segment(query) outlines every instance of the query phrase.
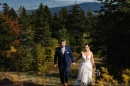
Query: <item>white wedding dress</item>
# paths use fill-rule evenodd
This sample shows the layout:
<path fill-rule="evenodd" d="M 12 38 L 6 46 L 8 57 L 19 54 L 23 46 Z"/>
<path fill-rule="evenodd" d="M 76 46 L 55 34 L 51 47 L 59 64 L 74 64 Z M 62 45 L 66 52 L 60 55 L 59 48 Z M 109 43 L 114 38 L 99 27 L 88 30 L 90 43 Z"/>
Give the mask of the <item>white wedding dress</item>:
<path fill-rule="evenodd" d="M 82 51 L 82 61 L 80 65 L 78 76 L 78 77 L 76 81 L 75 86 L 82 86 L 80 85 L 85 86 L 93 84 L 92 83 L 92 66 L 91 59 L 92 51 L 87 57 Z"/>

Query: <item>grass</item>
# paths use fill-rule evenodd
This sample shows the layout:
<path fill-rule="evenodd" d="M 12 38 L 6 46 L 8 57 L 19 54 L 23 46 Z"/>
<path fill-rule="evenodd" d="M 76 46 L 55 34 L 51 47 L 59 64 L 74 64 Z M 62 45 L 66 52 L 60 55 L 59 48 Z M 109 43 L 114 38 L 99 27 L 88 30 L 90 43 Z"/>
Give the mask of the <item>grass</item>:
<path fill-rule="evenodd" d="M 51 85 L 55 86 L 59 86 L 60 85 L 59 72 L 57 68 L 56 70 L 53 66 L 53 62 L 52 62 L 49 69 L 52 69 L 50 70 L 46 73 L 42 75 L 38 75 L 37 73 L 31 72 L 0 72 L 0 86 L 53 86 Z M 81 60 L 78 61 L 78 63 L 77 61 L 75 66 L 71 65 L 70 68 L 70 74 L 69 83 L 67 83 L 71 86 L 75 84 L 77 78 L 78 72 L 78 71 L 80 64 Z M 97 65 L 97 69 L 98 68 L 103 65 L 105 64 L 102 63 L 102 59 L 100 59 L 99 60 L 98 55 L 95 55 L 94 57 L 96 65 Z M 119 86 L 126 86 L 122 84 L 122 85 Z"/>
<path fill-rule="evenodd" d="M 81 60 L 78 61 L 78 63 L 77 61 L 75 66 L 71 65 L 70 68 L 70 72 L 69 85 L 74 85 L 76 81 L 78 74 L 78 70 L 79 72 L 78 68 L 79 70 Z M 55 85 L 59 85 L 60 84 L 59 75 L 58 69 L 56 70 L 55 71 L 52 67 L 53 70 L 48 72 L 48 75 L 47 73 L 46 78 L 48 81 L 47 80 L 48 83 L 51 82 L 51 84 Z M 98 58 L 98 55 L 95 55 L 97 56 L 93 56 L 95 57 L 95 61 L 98 66 L 102 65 L 102 60 Z"/>
<path fill-rule="evenodd" d="M 50 68 L 51 70 L 46 73 L 47 74 L 40 75 L 40 76 L 33 72 L 0 72 L 0 86 L 3 86 L 1 85 L 6 86 L 4 85 L 9 86 L 31 86 L 29 85 L 34 86 L 43 86 L 54 85 L 58 85 L 56 86 L 60 85 L 59 72 L 57 68 L 57 70 L 53 68 L 53 63 Z M 77 77 L 78 71 L 78 69 L 80 65 L 81 60 L 77 62 L 75 66 L 71 65 L 70 70 L 69 86 L 70 85 L 74 85 L 75 82 Z M 97 60 L 96 62 L 100 62 L 99 61 L 100 60 L 98 59 L 94 59 Z"/>

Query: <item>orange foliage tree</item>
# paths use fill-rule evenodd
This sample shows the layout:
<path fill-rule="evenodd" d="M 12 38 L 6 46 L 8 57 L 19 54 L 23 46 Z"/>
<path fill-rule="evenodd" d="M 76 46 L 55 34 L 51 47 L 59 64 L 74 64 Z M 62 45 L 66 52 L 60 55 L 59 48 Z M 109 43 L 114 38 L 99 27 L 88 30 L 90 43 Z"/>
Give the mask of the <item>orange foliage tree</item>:
<path fill-rule="evenodd" d="M 13 38 L 14 36 L 13 40 L 14 41 L 10 43 L 14 43 L 10 46 L 16 45 L 19 45 L 20 41 L 21 40 L 17 39 L 18 34 L 19 36 L 20 29 L 22 26 L 22 24 L 19 24 L 19 22 L 18 18 L 14 19 L 13 19 L 7 15 L 5 15 L 1 14 L 1 17 L 5 20 L 4 23 L 9 26 L 10 30 L 11 29 L 12 34 L 11 34 Z"/>
<path fill-rule="evenodd" d="M 18 18 L 14 19 L 13 19 L 7 15 L 1 14 L 0 15 L 0 48 L 1 46 L 0 54 L 0 58 L 1 56 L 0 61 L 1 61 L 0 63 L 4 68 L 8 68 L 6 66 L 8 65 L 9 68 L 8 69 L 12 68 L 11 67 L 10 63 L 11 65 L 13 63 L 13 64 L 18 65 L 14 63 L 17 63 L 16 62 L 16 61 L 14 62 L 15 59 L 12 59 L 12 58 L 16 56 L 12 54 L 18 51 L 15 50 L 17 50 L 16 48 L 18 47 L 20 43 L 20 39 L 18 38 L 20 30 L 21 27 L 22 29 L 22 24 L 20 24 Z M 6 58 L 1 58 L 3 57 L 8 57 Z M 11 62 L 10 60 L 12 60 L 12 61 L 12 63 Z"/>

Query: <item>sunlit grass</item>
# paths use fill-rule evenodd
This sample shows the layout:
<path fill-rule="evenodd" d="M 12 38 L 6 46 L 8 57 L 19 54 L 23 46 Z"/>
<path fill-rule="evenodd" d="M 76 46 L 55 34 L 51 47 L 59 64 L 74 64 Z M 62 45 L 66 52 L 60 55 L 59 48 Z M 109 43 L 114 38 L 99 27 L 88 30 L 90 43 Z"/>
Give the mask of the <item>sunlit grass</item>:
<path fill-rule="evenodd" d="M 51 85 L 55 86 L 59 86 L 61 85 L 59 77 L 59 73 L 58 68 L 56 69 L 54 68 L 53 63 L 54 62 L 47 63 L 50 65 L 48 72 L 44 73 L 40 75 L 37 74 L 37 72 L 0 72 L 0 80 L 8 79 L 12 82 L 22 82 L 21 85 L 27 83 L 25 84 L 30 83 L 34 84 L 33 85 L 35 84 L 37 86 L 36 84 L 39 84 L 41 86 L 47 86 L 47 85 L 51 86 Z M 114 77 L 110 75 L 108 70 L 107 69 L 107 68 L 101 66 L 103 65 L 102 60 L 97 57 L 99 56 L 95 56 L 95 61 L 98 67 L 102 67 L 100 68 L 101 73 L 101 77 L 100 78 L 96 78 L 96 77 L 93 72 L 93 84 L 94 82 L 93 86 L 130 86 L 130 70 L 128 69 L 124 70 L 123 74 L 122 75 L 122 81 L 123 81 L 125 82 L 120 82 L 120 83 L 119 85 L 118 81 L 113 78 Z M 74 67 L 72 64 L 70 67 L 70 74 L 69 83 L 67 83 L 71 86 L 73 86 L 75 83 L 77 78 L 80 65 L 81 60 L 79 60 Z"/>

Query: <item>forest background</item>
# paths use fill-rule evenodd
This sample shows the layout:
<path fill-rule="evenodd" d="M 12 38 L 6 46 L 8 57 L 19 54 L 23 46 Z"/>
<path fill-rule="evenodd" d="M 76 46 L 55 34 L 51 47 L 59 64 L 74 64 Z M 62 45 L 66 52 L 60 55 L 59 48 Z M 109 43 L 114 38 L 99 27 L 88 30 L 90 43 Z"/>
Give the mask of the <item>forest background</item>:
<path fill-rule="evenodd" d="M 94 54 L 99 55 L 100 59 L 101 57 L 105 65 L 103 66 L 108 69 L 109 73 L 114 76 L 115 79 L 122 80 L 121 78 L 127 78 L 127 84 L 130 80 L 130 69 L 129 71 L 130 65 L 129 59 L 130 55 L 130 28 L 129 24 L 130 20 L 130 0 L 110 0 L 109 3 L 104 2 L 100 10 L 93 12 L 90 10 L 86 13 L 82 10 L 78 4 L 74 4 L 70 10 L 67 10 L 64 6 L 59 13 L 55 13 L 52 15 L 48 6 L 41 3 L 38 9 L 28 14 L 27 9 L 21 6 L 17 12 L 12 8 L 9 7 L 7 3 L 1 3 L 0 5 L 3 9 L 0 12 L 0 72 L 27 72 L 31 71 L 35 72 L 40 75 L 49 71 L 50 68 L 47 68 L 51 65 L 53 65 L 53 58 L 55 53 L 55 49 L 58 45 L 58 41 L 62 39 L 67 40 L 67 45 L 71 46 L 74 56 L 77 57 L 83 48 L 85 43 L 89 43 L 92 50 Z M 125 72 L 126 76 L 122 76 Z M 100 65 L 98 68 L 100 69 Z"/>

